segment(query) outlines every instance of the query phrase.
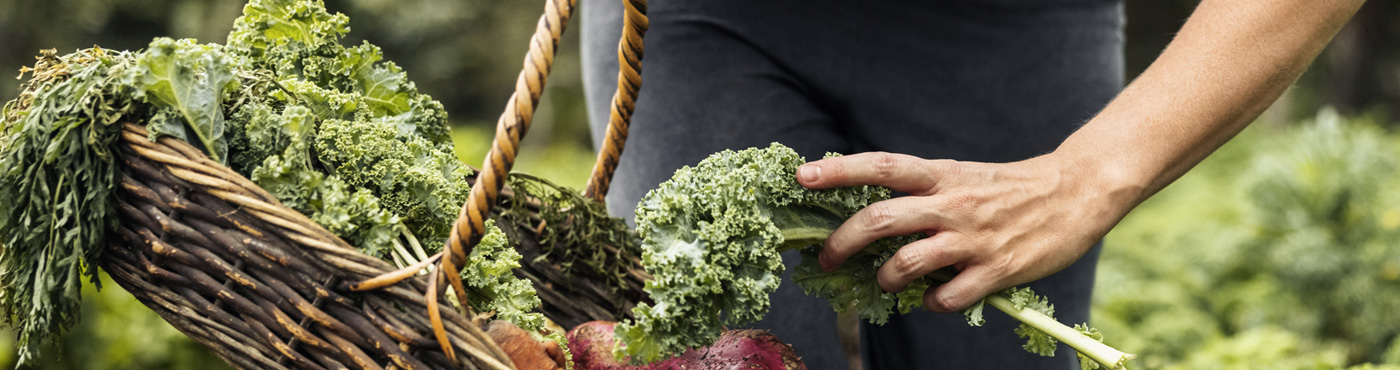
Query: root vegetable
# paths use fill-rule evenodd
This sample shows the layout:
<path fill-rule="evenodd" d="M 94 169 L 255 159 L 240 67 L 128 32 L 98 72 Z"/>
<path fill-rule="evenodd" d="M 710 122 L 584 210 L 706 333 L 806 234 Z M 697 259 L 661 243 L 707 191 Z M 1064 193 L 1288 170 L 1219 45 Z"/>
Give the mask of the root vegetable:
<path fill-rule="evenodd" d="M 488 324 L 487 333 L 506 353 L 518 370 L 553 370 L 565 368 L 565 361 L 563 353 L 558 346 L 551 342 L 543 342 L 536 339 L 526 331 L 507 321 L 497 320 Z"/>

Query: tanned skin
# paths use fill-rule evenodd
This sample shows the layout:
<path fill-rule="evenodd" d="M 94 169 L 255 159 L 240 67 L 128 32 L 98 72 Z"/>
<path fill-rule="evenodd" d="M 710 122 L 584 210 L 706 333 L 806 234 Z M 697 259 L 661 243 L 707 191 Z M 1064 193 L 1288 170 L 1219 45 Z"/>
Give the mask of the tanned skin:
<path fill-rule="evenodd" d="M 824 243 L 820 264 L 829 271 L 877 238 L 923 232 L 930 236 L 904 247 L 878 271 L 879 284 L 888 291 L 900 291 L 915 278 L 951 264 L 961 271 L 952 281 L 929 289 L 924 296 L 925 307 L 935 312 L 957 311 L 996 291 L 1051 275 L 1078 260 L 1132 209 L 1186 172 L 1246 127 L 1290 86 L 1364 2 L 1360 0 L 1203 0 L 1159 58 L 1090 121 L 1065 140 L 1054 152 L 1019 162 L 999 164 L 926 159 L 890 153 L 864 153 L 812 162 L 797 170 L 800 184 L 813 189 L 855 185 L 881 185 L 912 195 L 873 204 L 847 221 Z"/>

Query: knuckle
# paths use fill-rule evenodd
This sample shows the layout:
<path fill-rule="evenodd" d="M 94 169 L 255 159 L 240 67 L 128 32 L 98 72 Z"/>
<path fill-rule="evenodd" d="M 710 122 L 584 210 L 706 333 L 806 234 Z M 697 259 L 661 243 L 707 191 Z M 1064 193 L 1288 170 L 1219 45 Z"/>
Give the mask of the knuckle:
<path fill-rule="evenodd" d="M 964 165 L 962 163 L 955 160 L 947 159 L 937 159 L 933 160 L 929 160 L 927 163 L 930 168 L 930 170 L 941 173 L 944 178 L 956 178 L 965 171 Z"/>
<path fill-rule="evenodd" d="M 1015 265 L 1016 258 L 1014 254 L 1007 254 L 993 258 L 981 266 L 985 273 L 990 276 L 998 279 L 1002 279 L 1010 275 L 1016 270 Z"/>
<path fill-rule="evenodd" d="M 877 176 L 881 178 L 889 178 L 893 176 L 897 173 L 899 164 L 897 158 L 893 154 L 881 152 L 875 155 L 872 161 L 872 165 Z"/>
<path fill-rule="evenodd" d="M 959 309 L 955 296 L 952 294 L 934 294 L 930 302 L 925 303 L 931 305 L 934 310 L 940 312 L 951 312 Z"/>
<path fill-rule="evenodd" d="M 906 248 L 901 250 L 891 257 L 892 266 L 895 273 L 901 278 L 915 276 L 919 274 L 928 262 L 929 254 L 926 252 Z"/>
<path fill-rule="evenodd" d="M 865 225 L 867 229 L 875 232 L 886 231 L 894 227 L 897 216 L 892 207 L 884 203 L 876 203 L 867 207 L 865 212 L 866 216 Z"/>

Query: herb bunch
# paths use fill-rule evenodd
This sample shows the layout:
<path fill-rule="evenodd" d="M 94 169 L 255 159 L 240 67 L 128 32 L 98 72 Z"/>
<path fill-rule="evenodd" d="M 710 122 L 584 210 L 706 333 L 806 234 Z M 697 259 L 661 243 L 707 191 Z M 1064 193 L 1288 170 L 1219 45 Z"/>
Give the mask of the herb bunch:
<path fill-rule="evenodd" d="M 139 116 L 130 86 L 123 83 L 123 75 L 136 68 L 137 58 L 133 53 L 90 49 L 59 57 L 54 50 L 45 51 L 34 68 L 23 70 L 33 74 L 19 98 L 6 104 L 0 126 L 0 203 L 7 206 L 0 214 L 0 239 L 5 248 L 0 255 L 0 285 L 5 286 L 0 301 L 7 322 L 17 330 L 21 364 L 35 357 L 31 345 L 63 333 L 78 320 L 83 280 L 97 281 L 95 262 L 106 241 L 107 230 L 114 225 L 114 204 L 109 197 L 116 182 L 114 154 L 111 147 L 120 131 L 119 121 Z"/>

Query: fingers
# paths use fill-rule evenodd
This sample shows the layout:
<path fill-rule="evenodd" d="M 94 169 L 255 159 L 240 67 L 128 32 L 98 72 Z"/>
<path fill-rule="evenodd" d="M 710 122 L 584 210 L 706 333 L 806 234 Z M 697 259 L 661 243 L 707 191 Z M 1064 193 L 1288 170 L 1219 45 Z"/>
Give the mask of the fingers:
<path fill-rule="evenodd" d="M 925 308 L 931 311 L 942 313 L 948 313 L 957 312 L 970 306 L 977 301 L 999 290 L 996 277 L 987 269 L 979 268 L 969 268 L 960 272 L 949 282 L 933 287 L 926 291 L 923 297 Z"/>
<path fill-rule="evenodd" d="M 917 241 L 900 248 L 892 257 L 881 266 L 877 273 L 877 280 L 882 289 L 889 292 L 898 292 L 903 290 L 914 280 L 941 268 L 961 262 L 970 256 L 971 250 L 951 242 L 956 239 L 951 233 L 940 233 L 928 238 Z"/>
<path fill-rule="evenodd" d="M 941 161 L 930 161 L 907 155 L 878 152 L 872 152 L 825 159 L 811 162 L 799 167 L 797 177 L 800 184 L 808 188 L 819 189 L 843 186 L 868 185 L 877 185 L 908 193 L 920 193 L 935 186 L 938 178 L 934 164 Z"/>
<path fill-rule="evenodd" d="M 929 199 L 925 197 L 903 197 L 878 202 L 859 211 L 836 229 L 825 241 L 819 259 L 821 267 L 827 271 L 833 271 L 844 263 L 848 258 L 880 238 L 906 235 L 918 232 L 935 230 L 944 224 L 945 220 L 935 212 L 935 208 L 929 205 Z"/>

